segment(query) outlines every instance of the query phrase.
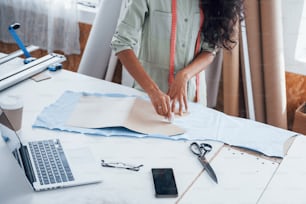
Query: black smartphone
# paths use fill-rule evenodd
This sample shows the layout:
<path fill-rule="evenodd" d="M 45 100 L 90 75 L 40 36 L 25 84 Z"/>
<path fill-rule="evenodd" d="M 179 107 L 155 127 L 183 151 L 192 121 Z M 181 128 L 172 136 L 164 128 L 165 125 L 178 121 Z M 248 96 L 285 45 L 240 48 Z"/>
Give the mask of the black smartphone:
<path fill-rule="evenodd" d="M 174 176 L 173 169 L 171 168 L 152 168 L 152 172 L 154 185 L 155 189 L 155 196 L 158 197 L 177 197 L 178 195 L 177 187 L 176 184 Z"/>

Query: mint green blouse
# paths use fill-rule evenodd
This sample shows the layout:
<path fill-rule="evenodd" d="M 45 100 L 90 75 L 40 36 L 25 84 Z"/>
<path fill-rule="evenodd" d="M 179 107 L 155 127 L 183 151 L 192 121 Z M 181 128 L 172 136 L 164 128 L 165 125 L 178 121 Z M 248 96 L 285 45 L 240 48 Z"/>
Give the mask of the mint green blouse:
<path fill-rule="evenodd" d="M 134 49 L 138 48 L 136 52 L 141 63 L 148 74 L 154 80 L 161 90 L 167 93 L 168 89 L 168 82 L 170 50 L 171 23 L 172 19 L 171 8 L 171 0 L 128 0 L 127 7 L 123 16 L 117 27 L 111 43 L 111 47 L 115 53 L 128 49 Z M 197 36 L 200 28 L 200 15 L 199 0 L 177 0 L 177 37 L 175 63 L 175 73 L 187 66 L 193 59 Z M 200 86 L 199 88 L 200 98 L 199 102 L 206 104 L 206 89 L 205 74 L 204 71 L 200 73 Z M 196 87 L 195 76 L 188 83 L 188 99 L 194 101 Z M 201 51 L 215 52 L 215 48 L 210 46 L 201 35 Z M 140 89 L 142 88 L 135 82 L 134 87 Z"/>

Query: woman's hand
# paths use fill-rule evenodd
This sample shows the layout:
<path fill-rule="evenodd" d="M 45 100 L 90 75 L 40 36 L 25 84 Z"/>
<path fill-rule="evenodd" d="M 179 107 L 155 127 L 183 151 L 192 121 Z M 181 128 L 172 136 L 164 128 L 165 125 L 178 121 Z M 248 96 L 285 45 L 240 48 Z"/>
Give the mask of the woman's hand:
<path fill-rule="evenodd" d="M 169 119 L 171 119 L 171 115 L 170 98 L 167 94 L 163 93 L 158 87 L 158 86 L 145 71 L 135 54 L 133 50 L 129 49 L 128 50 L 124 50 L 118 53 L 117 54 L 117 55 L 121 62 L 126 68 L 127 70 L 139 84 L 144 90 L 147 93 L 151 100 L 151 102 L 155 109 L 158 114 L 164 116 Z"/>
<path fill-rule="evenodd" d="M 162 91 L 158 89 L 159 90 L 150 91 L 148 94 L 151 100 L 151 102 L 153 106 L 154 107 L 156 112 L 160 115 L 164 116 L 165 118 L 169 119 L 171 118 L 171 114 L 170 97 L 166 94 L 162 92 Z"/>
<path fill-rule="evenodd" d="M 177 102 L 179 106 L 179 114 L 182 115 L 183 113 L 183 109 L 184 109 L 186 113 L 188 111 L 187 94 L 187 86 L 188 78 L 186 74 L 182 71 L 181 71 L 176 74 L 175 79 L 169 88 L 168 94 L 172 102 L 171 107 L 171 111 L 175 113 L 175 109 Z"/>

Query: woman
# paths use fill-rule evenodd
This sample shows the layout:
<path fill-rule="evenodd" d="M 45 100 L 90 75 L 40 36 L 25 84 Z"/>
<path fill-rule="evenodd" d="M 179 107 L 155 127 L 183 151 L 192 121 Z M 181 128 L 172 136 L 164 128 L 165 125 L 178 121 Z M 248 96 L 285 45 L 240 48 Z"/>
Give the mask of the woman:
<path fill-rule="evenodd" d="M 219 48 L 231 49 L 235 44 L 237 33 L 236 25 L 238 21 L 242 19 L 243 5 L 243 0 L 128 0 L 126 12 L 122 20 L 118 25 L 115 33 L 113 37 L 111 45 L 121 62 L 136 81 L 134 87 L 145 91 L 148 95 L 155 109 L 158 114 L 170 118 L 177 105 L 180 114 L 188 110 L 188 100 L 199 102 L 206 105 L 206 87 L 204 70 L 213 60 L 216 53 Z M 135 51 L 135 47 L 139 47 L 139 51 Z"/>

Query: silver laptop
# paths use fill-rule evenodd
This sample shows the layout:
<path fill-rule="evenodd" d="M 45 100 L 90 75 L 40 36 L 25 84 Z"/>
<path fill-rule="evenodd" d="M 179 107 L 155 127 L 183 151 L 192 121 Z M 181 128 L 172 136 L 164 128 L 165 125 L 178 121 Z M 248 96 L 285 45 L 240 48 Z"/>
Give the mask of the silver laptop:
<path fill-rule="evenodd" d="M 7 145 L 12 154 L 10 160 L 17 160 L 21 172 L 23 170 L 25 175 L 35 191 L 45 190 L 66 187 L 102 182 L 101 181 L 99 169 L 99 164 L 95 161 L 88 148 L 66 149 L 64 148 L 59 139 L 53 139 L 34 141 L 30 141 L 26 143 L 22 143 L 18 134 L 18 132 L 14 131 L 10 121 L 0 106 L 0 127 L 2 138 Z M 6 164 L 2 163 L 1 166 Z"/>

